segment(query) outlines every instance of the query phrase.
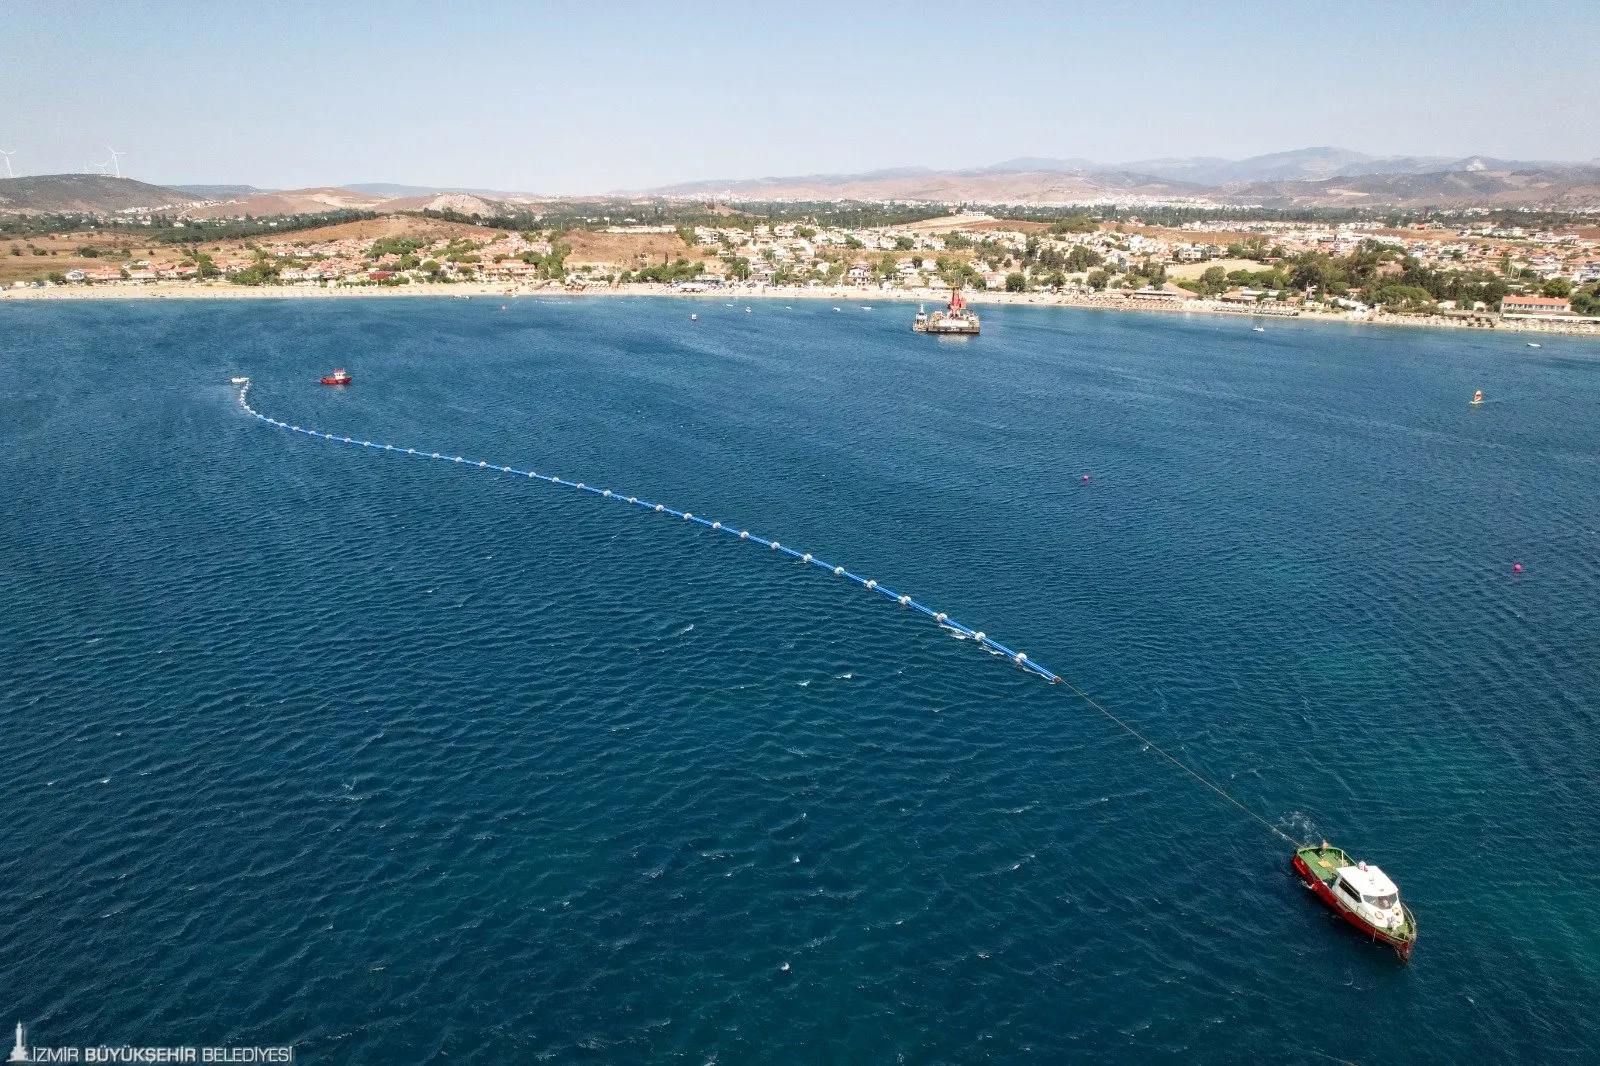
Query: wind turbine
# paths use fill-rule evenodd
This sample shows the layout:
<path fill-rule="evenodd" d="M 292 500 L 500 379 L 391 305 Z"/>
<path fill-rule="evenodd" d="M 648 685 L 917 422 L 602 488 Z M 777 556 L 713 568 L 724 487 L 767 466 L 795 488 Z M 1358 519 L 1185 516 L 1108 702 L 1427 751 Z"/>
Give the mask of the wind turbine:
<path fill-rule="evenodd" d="M 0 149 L 0 154 L 5 157 L 7 173 L 7 178 L 14 178 L 15 176 L 11 163 L 11 156 L 15 154 L 19 150 L 6 150 Z"/>
<path fill-rule="evenodd" d="M 122 176 L 120 172 L 120 165 L 119 158 L 120 154 L 128 154 L 125 152 L 119 152 L 107 145 L 107 149 L 111 154 L 112 158 L 111 162 L 115 170 L 115 176 L 119 178 Z"/>
<path fill-rule="evenodd" d="M 99 163 L 91 162 L 86 164 L 86 172 L 97 169 L 103 176 L 108 165 L 108 163 Z"/>

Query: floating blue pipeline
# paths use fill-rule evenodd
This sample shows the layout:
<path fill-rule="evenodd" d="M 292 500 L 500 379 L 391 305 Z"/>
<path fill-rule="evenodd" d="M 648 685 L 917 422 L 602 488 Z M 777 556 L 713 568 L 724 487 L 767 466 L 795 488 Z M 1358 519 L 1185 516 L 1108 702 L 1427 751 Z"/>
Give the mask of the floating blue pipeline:
<path fill-rule="evenodd" d="M 1199 771 L 1159 745 L 1127 721 L 1117 716 L 1072 682 L 1020 653 L 900 592 L 821 559 L 721 521 L 715 521 L 634 496 L 625 496 L 612 490 L 541 473 L 440 452 L 421 451 L 413 448 L 337 435 L 271 418 L 255 410 L 248 402 L 249 378 L 239 377 L 231 379 L 239 388 L 238 402 L 254 418 L 287 431 L 332 442 L 449 463 L 547 482 L 685 521 L 768 548 L 852 582 L 908 609 L 918 611 L 951 633 L 974 642 L 991 653 L 1004 656 L 1019 667 L 1054 684 L 1060 684 L 1121 729 L 1280 838 L 1294 846 L 1300 843 Z"/>
<path fill-rule="evenodd" d="M 1017 666 L 1052 683 L 1062 683 L 1062 677 L 1022 653 L 1012 649 L 899 591 L 816 557 L 719 520 L 713 520 L 635 496 L 542 473 L 460 456 L 333 434 L 271 418 L 254 409 L 248 401 L 249 378 L 233 378 L 233 383 L 239 386 L 238 404 L 259 421 L 297 434 L 343 444 L 465 466 L 539 481 L 588 493 L 698 525 L 761 546 L 850 581 L 901 606 L 927 616 L 943 628 L 1013 662 Z"/>

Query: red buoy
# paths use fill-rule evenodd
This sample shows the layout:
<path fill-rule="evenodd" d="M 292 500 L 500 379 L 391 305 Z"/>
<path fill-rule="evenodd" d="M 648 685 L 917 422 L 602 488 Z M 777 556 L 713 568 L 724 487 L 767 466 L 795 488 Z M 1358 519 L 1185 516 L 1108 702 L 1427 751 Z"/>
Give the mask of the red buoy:
<path fill-rule="evenodd" d="M 1522 565 L 1519 563 L 1515 563 L 1513 569 L 1515 573 L 1522 573 Z"/>
<path fill-rule="evenodd" d="M 1082 481 L 1087 484 L 1090 480 L 1090 476 L 1086 474 L 1082 476 Z"/>

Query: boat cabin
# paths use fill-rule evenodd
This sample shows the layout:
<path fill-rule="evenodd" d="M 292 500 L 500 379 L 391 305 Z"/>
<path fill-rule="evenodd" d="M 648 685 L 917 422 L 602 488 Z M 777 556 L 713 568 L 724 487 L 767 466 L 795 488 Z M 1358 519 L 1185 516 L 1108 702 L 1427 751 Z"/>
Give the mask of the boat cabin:
<path fill-rule="evenodd" d="M 1355 866 L 1343 866 L 1337 872 L 1332 891 L 1342 897 L 1342 902 L 1354 909 L 1386 914 L 1397 907 L 1399 894 L 1396 886 L 1381 869 L 1363 862 Z"/>

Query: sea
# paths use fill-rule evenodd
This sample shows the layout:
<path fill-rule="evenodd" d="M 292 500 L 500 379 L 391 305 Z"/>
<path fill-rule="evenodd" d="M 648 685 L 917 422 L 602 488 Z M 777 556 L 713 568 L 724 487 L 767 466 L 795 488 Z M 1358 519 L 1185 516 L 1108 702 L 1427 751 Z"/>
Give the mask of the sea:
<path fill-rule="evenodd" d="M 0 306 L 0 1033 L 23 1022 L 31 1046 L 293 1047 L 296 1063 L 1600 1062 L 1600 344 L 1528 335 L 1014 306 L 984 308 L 979 338 L 914 335 L 908 304 L 708 298 L 22 301 Z M 862 587 L 755 543 L 545 481 L 289 433 L 241 408 L 235 376 L 264 416 L 345 436 L 534 470 L 721 520 L 880 581 L 1041 662 L 1144 737 L 1134 737 L 1077 695 Z M 1410 964 L 1345 924 L 1298 884 L 1282 835 L 1337 844 L 1391 874 L 1421 926 Z M 337 366 L 355 376 L 348 389 L 318 385 Z"/>

